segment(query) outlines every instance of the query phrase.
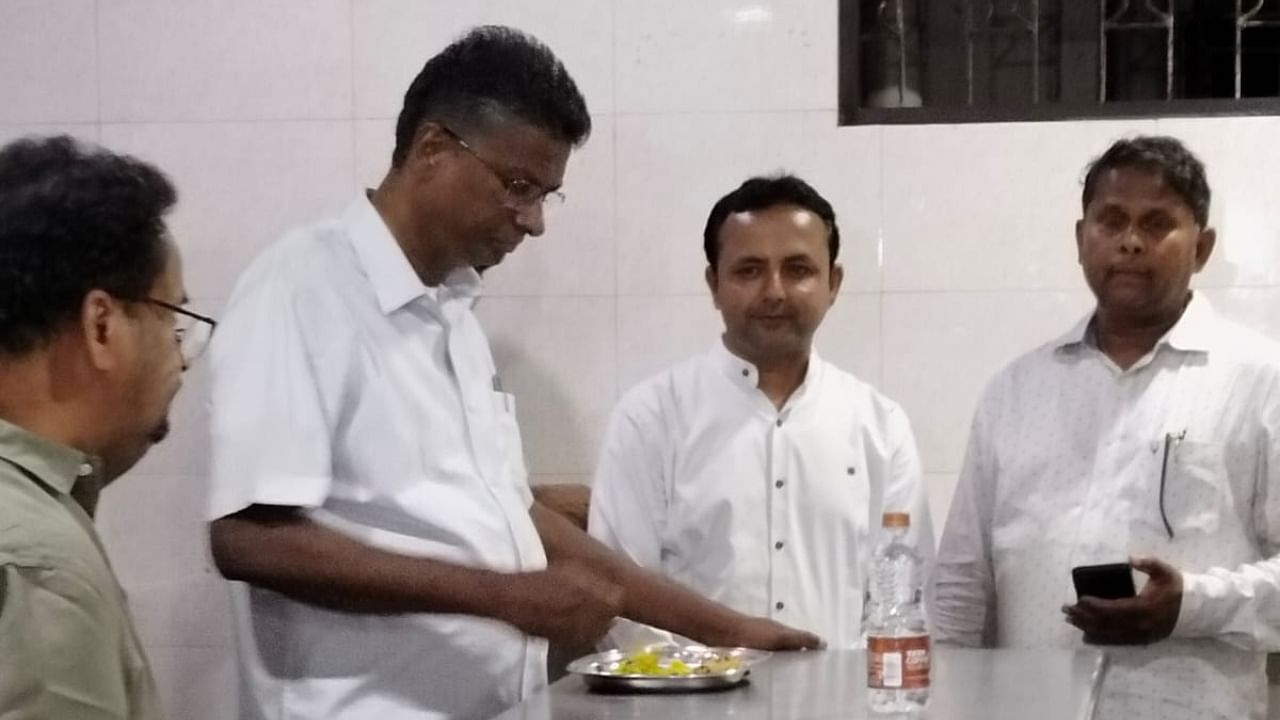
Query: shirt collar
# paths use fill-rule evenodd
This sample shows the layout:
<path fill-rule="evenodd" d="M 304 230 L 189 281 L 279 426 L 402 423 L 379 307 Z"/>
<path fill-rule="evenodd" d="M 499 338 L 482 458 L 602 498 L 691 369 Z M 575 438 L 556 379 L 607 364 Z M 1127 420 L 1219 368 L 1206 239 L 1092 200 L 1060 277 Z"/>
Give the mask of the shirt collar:
<path fill-rule="evenodd" d="M 710 352 L 712 364 L 734 383 L 740 386 L 748 388 L 756 388 L 758 384 L 758 371 L 754 364 L 736 356 L 728 350 L 722 338 L 715 343 Z"/>
<path fill-rule="evenodd" d="M 1092 345 L 1092 323 L 1094 314 L 1092 312 L 1076 322 L 1070 330 L 1056 339 L 1053 343 L 1054 351 L 1068 351 L 1073 350 L 1080 346 Z"/>
<path fill-rule="evenodd" d="M 481 284 L 480 275 L 472 268 L 460 268 L 450 273 L 441 288 L 433 288 L 424 284 L 412 267 L 399 244 L 365 192 L 350 205 L 343 219 L 363 271 L 369 279 L 382 311 L 388 315 L 423 297 L 439 302 L 458 297 L 472 304 L 478 296 Z"/>
<path fill-rule="evenodd" d="M 95 457 L 37 435 L 13 424 L 0 419 L 0 457 L 16 465 L 60 494 L 74 495 L 88 513 L 92 515 L 100 483 L 101 471 L 101 461 Z"/>
<path fill-rule="evenodd" d="M 1208 299 L 1199 293 L 1194 293 L 1179 320 L 1161 341 L 1175 349 L 1193 352 L 1209 352 L 1216 342 L 1220 325 L 1217 315 Z"/>
<path fill-rule="evenodd" d="M 1191 352 L 1208 352 L 1214 344 L 1219 324 L 1217 315 L 1208 299 L 1201 293 L 1193 292 L 1189 302 L 1175 325 L 1157 342 L 1156 347 L 1167 345 L 1176 350 Z M 1083 346 L 1097 347 L 1093 326 L 1096 310 L 1078 321 L 1069 331 L 1053 342 L 1055 351 L 1071 351 Z"/>
<path fill-rule="evenodd" d="M 751 390 L 758 390 L 759 376 L 757 367 L 752 363 L 732 353 L 727 347 L 722 338 L 714 344 L 710 354 L 713 364 L 733 382 L 741 387 Z M 808 367 L 805 378 L 788 401 L 788 406 L 805 394 L 806 389 L 811 385 L 811 380 L 816 374 L 821 361 L 817 351 L 811 348 Z"/>

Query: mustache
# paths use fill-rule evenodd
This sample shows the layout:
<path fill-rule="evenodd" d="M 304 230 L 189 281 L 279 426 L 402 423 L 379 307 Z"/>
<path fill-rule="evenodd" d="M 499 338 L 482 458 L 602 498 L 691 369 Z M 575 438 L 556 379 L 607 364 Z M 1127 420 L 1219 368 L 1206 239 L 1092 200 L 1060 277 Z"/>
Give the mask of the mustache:
<path fill-rule="evenodd" d="M 797 317 L 797 313 L 794 309 L 787 307 L 779 307 L 775 308 L 765 308 L 748 311 L 748 317 L 754 319 L 792 319 Z"/>
<path fill-rule="evenodd" d="M 1151 275 L 1150 269 L 1144 266 L 1134 265 L 1117 265 L 1107 268 L 1107 275 L 1126 274 Z"/>

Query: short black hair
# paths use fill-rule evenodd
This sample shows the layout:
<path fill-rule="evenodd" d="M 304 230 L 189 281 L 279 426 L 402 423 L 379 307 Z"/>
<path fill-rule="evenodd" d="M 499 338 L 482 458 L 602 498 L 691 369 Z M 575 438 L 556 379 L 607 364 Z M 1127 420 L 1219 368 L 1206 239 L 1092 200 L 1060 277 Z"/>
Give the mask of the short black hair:
<path fill-rule="evenodd" d="M 591 118 L 584 99 L 571 76 L 551 50 L 534 37 L 515 29 L 502 26 L 482 26 L 472 30 L 429 60 L 408 88 L 396 126 L 396 142 L 391 165 L 398 168 L 408 156 L 419 129 L 425 122 L 436 122 L 458 131 L 491 129 L 497 121 L 515 118 L 575 147 L 585 141 L 591 131 Z"/>
<path fill-rule="evenodd" d="M 20 356 L 44 346 L 68 325 L 77 321 L 85 295 L 96 288 L 126 300 L 146 297 L 164 270 L 168 251 L 163 215 L 176 203 L 176 191 L 168 179 L 154 167 L 139 160 L 80 143 L 67 136 L 19 139 L 0 149 L 0 354 Z"/>
<path fill-rule="evenodd" d="M 719 231 L 729 215 L 741 212 L 755 211 L 785 205 L 794 205 L 812 212 L 824 221 L 828 231 L 828 245 L 831 265 L 835 263 L 839 249 L 839 231 L 834 211 L 830 203 L 805 181 L 789 173 L 766 177 L 761 176 L 749 178 L 737 188 L 720 199 L 712 208 L 704 230 L 704 250 L 709 266 L 716 268 L 720 250 Z"/>
<path fill-rule="evenodd" d="M 1100 178 L 1109 170 L 1120 168 L 1135 167 L 1157 173 L 1185 202 L 1192 211 L 1196 222 L 1202 227 L 1207 227 L 1211 195 L 1203 163 L 1179 140 L 1166 136 L 1138 136 L 1117 141 L 1087 166 L 1082 193 L 1082 210 L 1086 210 L 1095 195 Z"/>

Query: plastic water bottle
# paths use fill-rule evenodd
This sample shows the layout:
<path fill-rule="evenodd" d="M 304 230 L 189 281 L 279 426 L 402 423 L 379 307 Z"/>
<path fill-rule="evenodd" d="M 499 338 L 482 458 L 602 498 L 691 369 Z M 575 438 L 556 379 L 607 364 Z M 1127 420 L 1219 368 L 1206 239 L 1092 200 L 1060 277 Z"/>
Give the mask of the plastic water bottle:
<path fill-rule="evenodd" d="M 922 590 L 923 570 L 921 559 L 907 537 L 910 520 L 908 513 L 887 512 L 883 516 L 881 537 L 875 552 L 864 605 L 864 628 L 867 645 L 868 695 L 872 712 L 893 713 L 910 713 L 923 709 L 929 696 L 931 649 L 926 620 Z"/>

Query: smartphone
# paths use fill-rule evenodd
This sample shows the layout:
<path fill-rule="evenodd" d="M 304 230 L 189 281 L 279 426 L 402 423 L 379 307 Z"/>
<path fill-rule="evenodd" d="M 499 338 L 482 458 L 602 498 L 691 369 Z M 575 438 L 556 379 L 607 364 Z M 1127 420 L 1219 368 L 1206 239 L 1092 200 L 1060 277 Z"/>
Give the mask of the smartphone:
<path fill-rule="evenodd" d="M 1078 599 L 1087 596 L 1103 599 L 1120 599 L 1136 596 L 1130 563 L 1111 563 L 1076 567 L 1072 569 L 1072 576 Z"/>

